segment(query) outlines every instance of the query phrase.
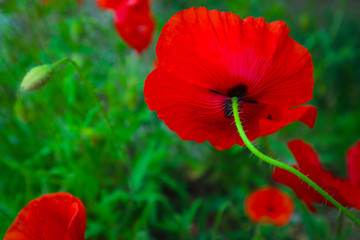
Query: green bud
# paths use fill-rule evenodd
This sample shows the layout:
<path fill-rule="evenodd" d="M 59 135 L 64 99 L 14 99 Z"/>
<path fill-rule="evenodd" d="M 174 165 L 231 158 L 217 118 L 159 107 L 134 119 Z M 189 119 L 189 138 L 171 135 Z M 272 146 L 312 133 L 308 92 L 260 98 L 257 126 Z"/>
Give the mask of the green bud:
<path fill-rule="evenodd" d="M 311 21 L 310 15 L 308 14 L 302 14 L 299 19 L 300 26 L 303 31 L 308 31 L 310 27 Z"/>
<path fill-rule="evenodd" d="M 49 81 L 53 74 L 53 66 L 51 65 L 43 65 L 32 68 L 27 74 L 26 74 L 20 86 L 21 90 L 26 91 L 30 91 L 38 89 L 44 85 Z"/>

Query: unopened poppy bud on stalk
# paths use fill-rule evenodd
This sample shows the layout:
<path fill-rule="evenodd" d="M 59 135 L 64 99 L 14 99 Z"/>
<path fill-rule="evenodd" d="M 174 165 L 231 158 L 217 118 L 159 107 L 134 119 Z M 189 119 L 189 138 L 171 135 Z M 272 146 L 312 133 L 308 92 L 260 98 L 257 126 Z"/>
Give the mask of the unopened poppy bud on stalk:
<path fill-rule="evenodd" d="M 31 91 L 36 90 L 40 88 L 48 82 L 52 76 L 54 71 L 54 69 L 53 65 L 43 65 L 32 68 L 28 73 L 27 73 L 23 79 L 23 80 L 20 87 L 22 91 Z"/>

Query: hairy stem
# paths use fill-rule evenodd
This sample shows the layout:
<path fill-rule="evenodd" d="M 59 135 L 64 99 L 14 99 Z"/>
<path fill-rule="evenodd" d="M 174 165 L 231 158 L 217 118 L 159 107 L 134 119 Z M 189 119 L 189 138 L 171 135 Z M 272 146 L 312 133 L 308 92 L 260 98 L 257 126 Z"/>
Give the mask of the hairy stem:
<path fill-rule="evenodd" d="M 105 121 L 106 124 L 110 131 L 116 146 L 118 149 L 120 157 L 124 158 L 122 149 L 120 146 L 115 130 L 111 124 L 107 116 L 107 114 L 98 97 L 96 94 L 94 89 L 90 83 L 84 76 L 79 66 L 72 60 L 68 58 L 63 58 L 65 59 L 60 60 L 52 65 L 54 69 L 55 68 L 63 64 L 68 63 L 72 65 L 76 70 L 79 75 L 80 79 L 81 80 L 93 99 L 96 103 L 100 109 L 101 113 L 102 116 Z"/>
<path fill-rule="evenodd" d="M 325 191 L 320 187 L 313 181 L 305 175 L 296 169 L 286 164 L 265 155 L 255 148 L 251 141 L 247 138 L 240 120 L 238 109 L 238 98 L 234 97 L 233 96 L 232 101 L 233 112 L 236 125 L 238 131 L 240 136 L 244 143 L 252 153 L 260 159 L 268 163 L 273 166 L 283 169 L 295 175 L 305 182 L 321 195 L 328 201 L 330 202 L 353 221 L 356 225 L 360 227 L 360 222 L 351 212 L 332 197 Z"/>
<path fill-rule="evenodd" d="M 341 212 L 338 220 L 337 235 L 337 239 L 341 240 L 342 238 L 341 239 L 342 235 L 343 221 L 343 213 Z"/>

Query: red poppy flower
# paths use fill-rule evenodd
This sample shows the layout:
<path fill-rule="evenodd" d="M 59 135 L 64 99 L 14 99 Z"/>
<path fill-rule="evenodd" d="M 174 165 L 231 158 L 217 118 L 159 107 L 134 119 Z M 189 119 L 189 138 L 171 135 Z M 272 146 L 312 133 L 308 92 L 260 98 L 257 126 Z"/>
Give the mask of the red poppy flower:
<path fill-rule="evenodd" d="M 288 147 L 293 154 L 299 166 L 293 166 L 306 175 L 339 202 L 346 207 L 352 206 L 360 210 L 360 185 L 357 181 L 360 175 L 360 146 L 359 144 L 352 148 L 348 152 L 348 168 L 350 179 L 343 179 L 335 177 L 328 171 L 324 170 L 314 149 L 308 144 L 300 140 L 295 140 L 288 143 Z M 284 170 L 277 168 L 276 167 L 273 173 L 273 179 L 293 189 L 296 195 L 303 200 L 312 212 L 316 212 L 315 207 L 311 204 L 315 203 L 319 203 L 334 207 L 331 203 L 326 201 L 320 194 L 308 186 L 309 185 L 298 178 L 298 177 Z"/>
<path fill-rule="evenodd" d="M 118 0 L 120 1 L 112 0 L 98 0 L 97 4 L 100 8 L 114 10 L 114 15 L 115 27 L 121 38 L 123 38 L 125 42 L 140 53 L 149 46 L 151 41 L 154 30 L 154 21 L 150 9 L 150 5 L 149 0 Z"/>
<path fill-rule="evenodd" d="M 285 193 L 276 188 L 272 187 L 265 187 L 255 191 L 248 195 L 245 201 L 245 211 L 249 218 L 255 223 L 270 224 L 274 224 L 280 227 L 285 226 L 289 222 L 292 215 L 294 211 L 294 205 L 293 201 L 288 194 Z"/>
<path fill-rule="evenodd" d="M 20 211 L 17 217 L 7 231 L 4 240 L 73 240 L 84 240 L 86 225 L 86 215 L 84 207 L 81 201 L 77 198 L 67 193 L 55 193 L 53 194 L 47 194 L 40 197 L 29 202 L 27 206 Z"/>
<path fill-rule="evenodd" d="M 168 127 L 179 135 L 181 139 L 195 141 L 201 143 L 207 140 L 218 149 L 226 149 L 235 144 L 243 145 L 234 123 L 231 98 L 238 97 L 240 117 L 250 140 L 272 133 L 292 122 L 299 119 L 312 128 L 316 117 L 316 109 L 312 107 L 292 108 L 312 100 L 313 80 L 313 67 L 309 51 L 288 36 L 289 30 L 285 23 L 281 21 L 266 23 L 264 19 L 249 17 L 243 20 L 233 13 L 219 12 L 215 10 L 210 11 L 203 7 L 186 9 L 174 15 L 165 25 L 159 38 L 157 46 L 158 67 L 146 78 L 144 89 L 145 100 L 150 109 L 157 112 L 159 118 L 163 120 Z"/>

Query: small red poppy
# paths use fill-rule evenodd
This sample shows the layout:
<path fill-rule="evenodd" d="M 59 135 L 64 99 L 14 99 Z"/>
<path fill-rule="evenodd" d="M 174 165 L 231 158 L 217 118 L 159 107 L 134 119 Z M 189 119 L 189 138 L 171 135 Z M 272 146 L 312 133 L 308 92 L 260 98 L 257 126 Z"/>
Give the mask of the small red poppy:
<path fill-rule="evenodd" d="M 202 143 L 207 140 L 218 149 L 226 149 L 235 144 L 243 145 L 234 123 L 231 98 L 238 97 L 240 116 L 249 139 L 254 140 L 258 137 L 272 133 L 292 122 L 299 119 L 312 128 L 316 118 L 316 108 L 311 106 L 296 108 L 292 107 L 308 102 L 312 99 L 313 81 L 313 67 L 309 51 L 288 36 L 289 30 L 285 23 L 281 21 L 266 23 L 264 19 L 249 17 L 243 20 L 233 13 L 219 12 L 215 10 L 210 11 L 203 7 L 186 9 L 174 15 L 165 25 L 159 38 L 157 46 L 158 67 L 146 78 L 144 89 L 145 100 L 151 110 L 157 111 L 158 117 L 163 120 L 168 127 L 179 135 L 181 139 Z"/>
<path fill-rule="evenodd" d="M 154 21 L 151 12 L 149 0 L 122 0 L 118 1 L 112 0 L 98 0 L 97 4 L 100 8 L 114 10 L 114 20 L 116 29 L 120 36 L 125 42 L 140 53 L 149 46 L 151 41 L 154 30 Z"/>
<path fill-rule="evenodd" d="M 289 222 L 292 215 L 294 211 L 294 205 L 293 201 L 289 195 L 276 188 L 272 187 L 265 187 L 255 191 L 248 195 L 245 201 L 245 211 L 249 218 L 255 223 L 259 223 L 267 225 L 269 224 L 273 224 L 280 227 L 285 226 Z"/>
<path fill-rule="evenodd" d="M 288 147 L 293 154 L 299 166 L 293 166 L 306 175 L 339 202 L 343 205 L 348 207 L 352 206 L 360 210 L 360 185 L 358 181 L 360 174 L 360 145 L 359 143 L 348 151 L 348 170 L 350 178 L 348 179 L 335 178 L 332 173 L 323 169 L 318 156 L 314 149 L 308 144 L 300 140 L 295 140 L 288 143 Z M 296 176 L 284 170 L 275 167 L 273 174 L 273 179 L 293 189 L 297 196 L 303 200 L 312 212 L 316 212 L 316 209 L 313 205 L 313 203 L 319 203 L 334 207 L 331 203 L 326 201 L 321 195 Z"/>
<path fill-rule="evenodd" d="M 33 200 L 27 204 L 27 206 L 20 211 L 17 217 L 7 231 L 4 240 L 45 240 L 49 239 L 54 240 L 84 240 L 86 225 L 86 215 L 84 207 L 81 201 L 77 198 L 68 193 L 55 193 L 43 195 L 39 198 Z"/>

